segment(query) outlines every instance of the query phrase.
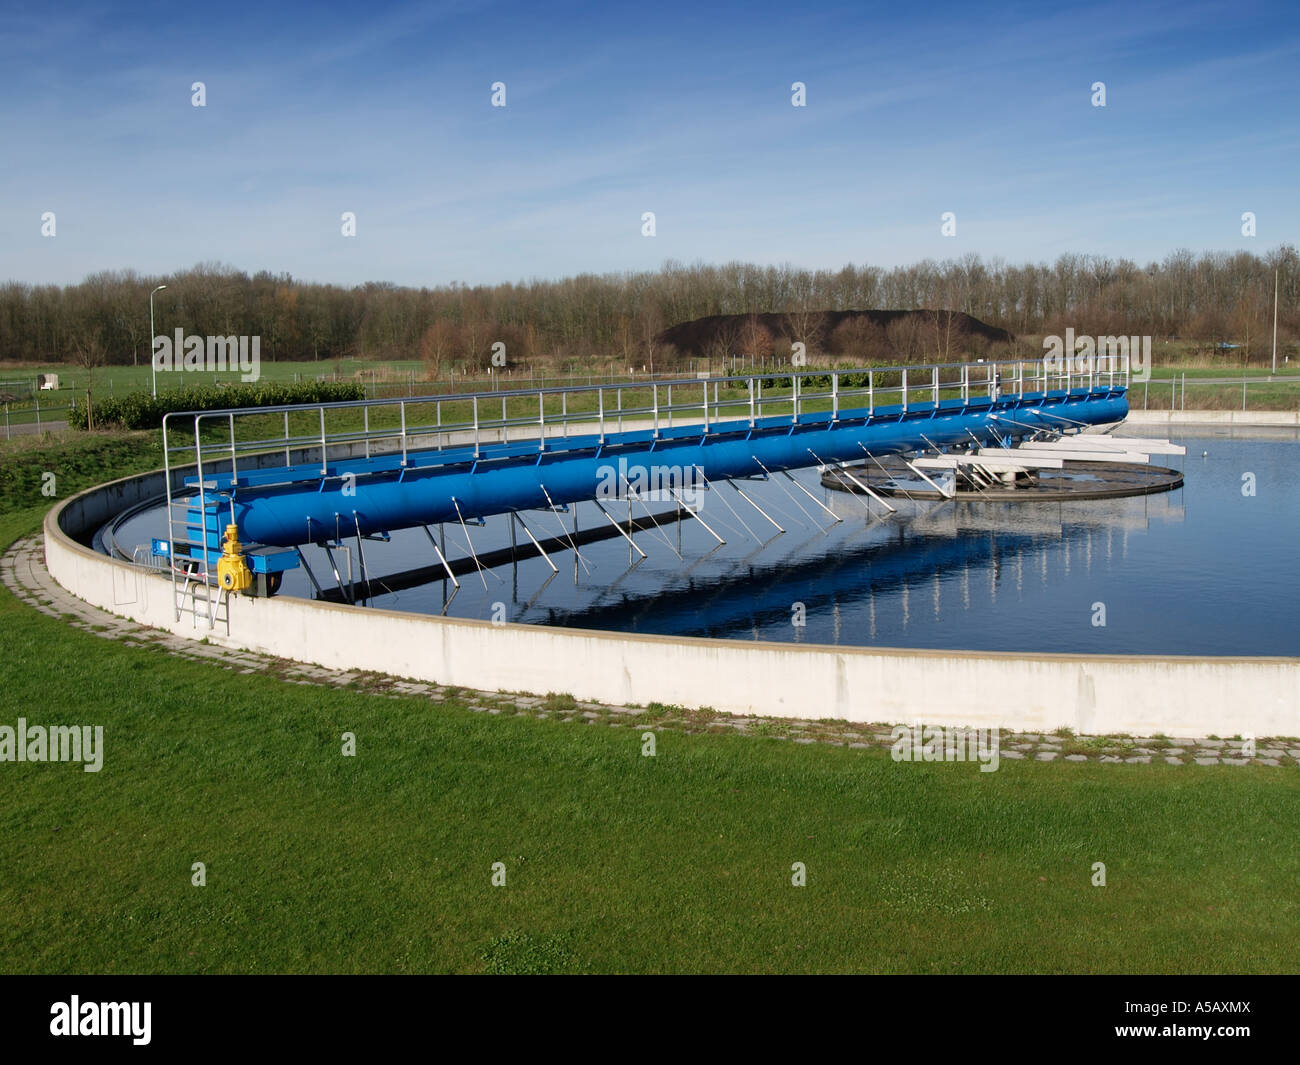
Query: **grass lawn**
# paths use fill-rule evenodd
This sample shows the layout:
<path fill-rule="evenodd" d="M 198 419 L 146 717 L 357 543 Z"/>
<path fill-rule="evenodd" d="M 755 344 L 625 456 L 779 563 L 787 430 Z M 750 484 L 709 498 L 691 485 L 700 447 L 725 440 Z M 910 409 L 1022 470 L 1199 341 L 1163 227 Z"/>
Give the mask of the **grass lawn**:
<path fill-rule="evenodd" d="M 319 376 L 331 378 L 336 374 L 347 380 L 360 372 L 373 370 L 382 375 L 406 377 L 413 370 L 418 383 L 427 373 L 427 365 L 421 359 L 378 361 L 349 358 L 334 360 L 308 361 L 287 361 L 259 360 L 259 371 L 262 379 L 272 381 L 314 380 Z M 113 392 L 150 391 L 154 378 L 149 361 L 146 357 L 136 366 L 111 365 L 97 368 L 93 375 L 95 394 L 101 395 Z M 51 404 L 68 389 L 84 392 L 87 381 L 87 369 L 74 363 L 24 364 L 21 369 L 7 366 L 0 361 L 0 380 L 30 381 L 43 372 L 59 374 L 60 392 L 47 394 Z M 236 370 L 220 372 L 185 372 L 161 371 L 156 374 L 158 390 L 213 384 L 217 382 L 239 383 L 241 374 Z"/>
<path fill-rule="evenodd" d="M 641 756 L 641 730 L 476 714 L 454 699 L 443 704 L 296 684 L 115 644 L 30 610 L 0 588 L 0 724 L 102 724 L 106 754 L 99 774 L 72 764 L 0 762 L 0 970 L 11 973 L 465 971 L 1294 972 L 1298 968 L 1300 772 L 1279 768 L 1010 763 L 987 775 L 968 764 L 895 764 L 883 753 L 744 737 L 661 733 L 655 758 Z M 43 507 L 16 493 L 0 514 L 0 544 L 37 529 Z M 1108 886 L 1091 886 L 1092 862 L 1106 863 Z M 191 865 L 206 862 L 207 886 L 191 886 Z M 793 862 L 806 863 L 807 887 L 791 886 Z M 356 757 L 341 755 L 342 733 L 356 734 Z M 505 863 L 506 886 L 491 886 L 493 862 Z"/>
<path fill-rule="evenodd" d="M 163 463 L 159 433 L 144 432 L 82 432 L 67 430 L 61 432 L 17 437 L 9 441 L 0 441 L 0 513 L 38 505 L 44 500 L 47 506 L 57 499 L 66 497 L 108 480 L 161 467 Z M 43 490 L 54 493 L 47 498 L 42 494 Z M 45 474 L 54 474 L 52 483 Z"/>

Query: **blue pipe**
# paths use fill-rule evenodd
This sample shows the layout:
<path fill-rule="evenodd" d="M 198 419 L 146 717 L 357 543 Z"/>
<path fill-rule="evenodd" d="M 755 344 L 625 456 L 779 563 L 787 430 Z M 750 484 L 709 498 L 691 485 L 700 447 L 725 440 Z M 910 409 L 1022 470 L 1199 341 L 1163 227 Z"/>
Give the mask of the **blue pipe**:
<path fill-rule="evenodd" d="M 396 454 L 331 462 L 322 478 L 319 465 L 260 471 L 237 479 L 217 478 L 217 492 L 232 492 L 240 539 L 269 546 L 288 547 L 356 533 L 367 534 L 599 498 L 614 468 L 674 467 L 686 472 L 698 467 L 710 482 L 864 458 L 864 451 L 881 456 L 970 442 L 971 432 L 984 441 L 1027 436 L 1034 428 L 1058 429 L 1119 422 L 1129 414 L 1123 388 L 971 401 L 951 400 L 932 405 L 840 411 L 833 422 L 829 411 L 803 415 L 797 424 L 787 417 L 716 423 L 705 435 L 701 425 L 639 431 L 548 440 L 545 452 L 538 449 L 538 439 L 482 446 L 477 460 L 471 447 L 409 453 L 406 468 Z M 219 544 L 228 511 L 224 508 L 219 527 L 208 528 L 210 543 Z"/>

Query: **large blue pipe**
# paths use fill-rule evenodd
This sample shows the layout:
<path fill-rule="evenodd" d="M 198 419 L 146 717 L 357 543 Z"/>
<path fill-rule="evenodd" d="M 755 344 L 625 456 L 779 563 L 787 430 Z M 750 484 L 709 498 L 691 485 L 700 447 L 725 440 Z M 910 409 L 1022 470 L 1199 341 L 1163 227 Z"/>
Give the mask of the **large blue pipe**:
<path fill-rule="evenodd" d="M 1096 391 L 1017 396 L 1000 401 L 949 401 L 912 407 L 841 411 L 833 423 L 829 413 L 804 414 L 797 425 L 788 417 L 717 423 L 705 434 L 700 424 L 663 429 L 657 440 L 649 430 L 607 435 L 603 444 L 595 435 L 548 441 L 544 452 L 535 440 L 482 446 L 477 461 L 470 447 L 409 453 L 405 469 L 396 454 L 331 462 L 322 478 L 319 465 L 263 471 L 237 479 L 218 478 L 218 491 L 233 488 L 234 510 L 242 541 L 287 547 L 360 532 L 366 534 L 594 499 L 609 482 L 611 468 L 698 467 L 710 482 L 864 458 L 864 453 L 895 454 L 970 442 L 972 433 L 982 441 L 1027 435 L 1034 430 L 1108 424 L 1124 420 L 1129 410 L 1123 387 Z M 229 512 L 224 508 L 208 536 L 215 547 Z"/>

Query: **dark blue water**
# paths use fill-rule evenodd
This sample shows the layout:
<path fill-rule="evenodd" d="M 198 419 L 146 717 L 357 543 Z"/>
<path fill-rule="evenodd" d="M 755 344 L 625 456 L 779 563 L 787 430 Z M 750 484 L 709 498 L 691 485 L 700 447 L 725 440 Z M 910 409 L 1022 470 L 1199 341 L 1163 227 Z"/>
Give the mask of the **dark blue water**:
<path fill-rule="evenodd" d="M 630 632 L 866 646 L 1057 652 L 1291 656 L 1300 654 L 1294 545 L 1300 523 L 1299 442 L 1198 436 L 1184 439 L 1189 455 L 1162 461 L 1185 469 L 1186 486 L 1172 493 L 1120 500 L 1025 504 L 917 503 L 886 519 L 880 506 L 822 488 L 813 469 L 795 475 L 812 493 L 845 519 L 839 524 L 784 479 L 743 483 L 744 490 L 787 530 L 783 536 L 726 485 L 706 494 L 702 518 L 728 541 L 722 547 L 694 520 L 677 528 L 636 534 L 647 559 L 629 568 L 629 546 L 621 538 L 581 548 L 583 566 L 568 552 L 555 555 L 558 576 L 539 558 L 489 573 L 462 575 L 459 593 L 444 581 L 371 599 L 374 606 L 452 616 Z M 365 545 L 371 578 L 436 561 L 424 534 L 395 532 L 392 543 Z M 468 531 L 477 552 L 509 544 L 508 526 L 502 517 Z M 573 527 L 570 515 L 525 514 L 539 539 Z M 465 530 L 448 525 L 445 532 L 451 555 L 468 555 Z M 289 574 L 285 594 L 309 594 L 304 575 Z M 582 528 L 605 521 L 589 503 L 578 511 Z M 321 551 L 307 550 L 319 580 L 330 574 Z M 1243 474 L 1254 474 L 1255 495 L 1243 495 Z M 626 516 L 626 504 L 611 503 L 615 517 Z"/>

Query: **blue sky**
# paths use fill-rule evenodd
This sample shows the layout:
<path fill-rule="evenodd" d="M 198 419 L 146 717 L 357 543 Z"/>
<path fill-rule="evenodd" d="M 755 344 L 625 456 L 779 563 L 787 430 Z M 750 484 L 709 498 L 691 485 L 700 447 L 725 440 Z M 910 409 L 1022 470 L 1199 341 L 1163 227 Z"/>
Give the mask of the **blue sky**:
<path fill-rule="evenodd" d="M 432 0 L 408 5 L 5 3 L 0 19 L 0 279 L 71 283 L 96 270 L 127 267 L 154 274 L 209 261 L 346 284 L 378 279 L 413 285 L 490 282 L 658 267 L 665 259 L 775 263 L 834 269 L 848 262 L 892 265 L 967 254 L 1047 262 L 1066 251 L 1150 260 L 1175 248 L 1268 250 L 1300 233 L 1300 10 L 1292 3 L 740 4 L 522 4 Z M 42 212 L 56 212 L 57 237 L 41 237 Z M 1106 82 L 1107 107 L 1090 105 L 1092 82 Z M 340 235 L 342 212 L 356 212 L 357 237 Z M 206 83 L 207 107 L 191 107 L 192 82 Z M 1257 237 L 1241 236 L 1242 212 L 1257 214 Z M 807 84 L 807 107 L 790 106 L 794 81 Z M 641 236 L 642 212 L 656 212 L 657 236 Z M 490 86 L 506 83 L 507 107 L 492 108 Z M 940 235 L 942 212 L 956 213 L 957 236 Z"/>

